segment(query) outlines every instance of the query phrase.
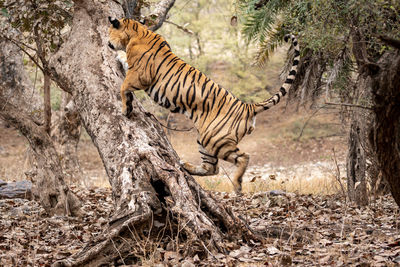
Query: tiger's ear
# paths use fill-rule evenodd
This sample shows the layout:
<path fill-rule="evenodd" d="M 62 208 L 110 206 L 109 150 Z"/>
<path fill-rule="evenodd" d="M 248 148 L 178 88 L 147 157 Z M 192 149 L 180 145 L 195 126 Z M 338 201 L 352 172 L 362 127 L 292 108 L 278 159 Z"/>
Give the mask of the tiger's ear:
<path fill-rule="evenodd" d="M 113 26 L 114 28 L 118 29 L 120 25 L 120 22 L 116 19 L 111 19 L 110 15 L 108 18 L 110 22 Z"/>

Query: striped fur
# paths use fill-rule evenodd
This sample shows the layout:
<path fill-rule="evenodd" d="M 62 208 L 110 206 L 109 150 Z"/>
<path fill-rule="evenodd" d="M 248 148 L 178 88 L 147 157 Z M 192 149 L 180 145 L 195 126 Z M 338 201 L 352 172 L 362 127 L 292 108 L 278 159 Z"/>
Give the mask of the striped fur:
<path fill-rule="evenodd" d="M 277 94 L 260 103 L 252 104 L 244 103 L 198 70 L 186 63 L 174 54 L 163 37 L 149 30 L 138 22 L 129 19 L 111 20 L 112 25 L 109 30 L 110 37 L 109 46 L 114 49 L 126 51 L 128 68 L 125 79 L 121 87 L 122 113 L 127 116 L 130 112 L 128 97 L 130 91 L 143 90 L 158 104 L 174 112 L 182 113 L 192 120 L 198 132 L 198 143 L 203 162 L 199 167 L 188 163 L 182 163 L 184 168 L 192 175 L 212 175 L 218 173 L 218 159 L 222 159 L 235 164 L 237 168 L 233 181 L 236 192 L 241 192 L 242 177 L 248 165 L 249 155 L 238 150 L 237 145 L 245 134 L 249 134 L 254 130 L 256 114 L 277 104 L 287 92 L 294 80 L 300 56 L 298 43 L 295 37 L 291 35 L 285 37 L 285 42 L 290 38 L 295 50 L 295 57 L 289 75 Z"/>

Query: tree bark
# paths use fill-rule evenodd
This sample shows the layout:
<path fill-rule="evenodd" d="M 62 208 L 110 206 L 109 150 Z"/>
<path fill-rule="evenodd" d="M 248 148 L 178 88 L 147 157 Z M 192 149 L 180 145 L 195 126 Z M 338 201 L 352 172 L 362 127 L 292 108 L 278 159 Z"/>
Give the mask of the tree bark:
<path fill-rule="evenodd" d="M 365 124 L 366 122 L 362 120 L 362 116 L 360 115 L 358 110 L 353 110 L 352 120 L 349 132 L 348 149 L 348 153 L 346 161 L 347 168 L 347 184 L 348 196 L 350 200 L 355 202 L 359 205 L 364 206 L 368 204 L 367 184 L 366 175 L 366 159 L 364 147 L 363 142 L 366 136 L 365 131 Z"/>
<path fill-rule="evenodd" d="M 34 170 L 30 172 L 34 185 L 33 192 L 49 215 L 57 214 L 62 215 L 79 215 L 80 209 L 80 202 L 64 183 L 62 171 L 57 154 L 50 138 L 42 124 L 40 108 L 42 101 L 31 84 L 23 68 L 21 52 L 14 44 L 4 40 L 0 40 L 0 117 L 8 123 L 20 131 L 27 139 L 33 151 L 34 162 L 36 166 Z"/>
<path fill-rule="evenodd" d="M 50 136 L 51 128 L 51 117 L 52 113 L 51 108 L 51 99 L 50 86 L 51 84 L 50 75 L 44 73 L 44 82 L 43 86 L 44 96 L 44 116 L 45 130 Z"/>
<path fill-rule="evenodd" d="M 63 92 L 62 97 L 60 111 L 56 112 L 52 123 L 53 125 L 51 135 L 60 158 L 65 177 L 65 181 L 68 183 L 72 183 L 84 186 L 86 185 L 79 162 L 77 150 L 81 134 L 81 123 L 79 114 L 73 101 L 68 93 Z"/>
<path fill-rule="evenodd" d="M 369 139 L 376 153 L 378 162 L 384 178 L 388 183 L 392 194 L 397 204 L 400 206 L 400 103 L 400 49 L 393 51 L 389 51 L 384 54 L 378 62 L 379 69 L 374 68 L 367 70 L 371 78 L 371 87 L 373 95 L 373 102 L 374 124 L 369 133 Z"/>
<path fill-rule="evenodd" d="M 240 238 L 244 240 L 257 239 L 243 221 L 237 217 L 227 208 L 221 205 L 197 184 L 194 179 L 181 168 L 178 157 L 172 148 L 161 127 L 151 114 L 144 111 L 140 103 L 132 95 L 132 104 L 133 110 L 129 118 L 121 115 L 121 103 L 118 99 L 120 86 L 123 78 L 113 54 L 108 47 L 108 17 L 111 13 L 116 17 L 122 17 L 122 8 L 114 2 L 98 3 L 88 0 L 75 1 L 74 16 L 71 34 L 59 51 L 51 60 L 52 71 L 61 88 L 71 93 L 83 124 L 98 150 L 109 178 L 112 188 L 115 210 L 110 219 L 108 228 L 104 230 L 103 234 L 94 239 L 80 252 L 57 264 L 63 266 L 99 265 L 121 259 L 125 264 L 129 253 L 137 246 L 136 232 L 150 231 L 154 219 L 166 223 L 171 220 L 171 228 L 167 231 L 172 235 L 178 235 L 186 240 L 187 252 L 224 250 L 224 239 Z"/>

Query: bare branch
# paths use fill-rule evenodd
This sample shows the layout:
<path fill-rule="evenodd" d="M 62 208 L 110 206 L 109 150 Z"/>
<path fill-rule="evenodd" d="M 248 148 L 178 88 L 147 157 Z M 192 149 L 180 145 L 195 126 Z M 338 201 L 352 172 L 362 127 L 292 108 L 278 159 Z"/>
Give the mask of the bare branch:
<path fill-rule="evenodd" d="M 394 39 L 387 36 L 382 35 L 378 37 L 385 43 L 395 48 L 400 49 L 400 40 Z"/>
<path fill-rule="evenodd" d="M 164 21 L 164 22 L 172 25 L 176 27 L 186 33 L 191 34 L 189 35 L 194 35 L 194 32 L 190 30 L 183 26 L 177 24 L 171 21 L 167 20 Z"/>
<path fill-rule="evenodd" d="M 323 104 L 328 105 L 342 106 L 353 107 L 360 108 L 370 110 L 374 110 L 370 107 L 364 106 L 356 104 L 346 103 L 336 103 L 330 102 L 326 102 Z"/>
<path fill-rule="evenodd" d="M 19 49 L 23 52 L 34 62 L 36 66 L 38 66 L 40 70 L 44 73 L 44 69 L 43 68 L 36 59 L 25 50 L 20 44 L 20 42 L 3 35 L 0 36 L 2 37 L 16 45 Z"/>

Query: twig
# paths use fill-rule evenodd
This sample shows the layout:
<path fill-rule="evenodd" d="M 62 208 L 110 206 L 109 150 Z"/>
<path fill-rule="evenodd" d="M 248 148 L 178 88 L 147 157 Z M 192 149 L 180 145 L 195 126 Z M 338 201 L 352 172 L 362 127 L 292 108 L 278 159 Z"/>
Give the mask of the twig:
<path fill-rule="evenodd" d="M 35 63 L 35 65 L 39 67 L 44 74 L 44 70 L 42 66 L 38 63 L 34 57 L 29 54 L 22 46 L 20 46 L 18 42 L 13 39 L 9 38 L 6 36 L 3 35 L 1 36 L 13 43 L 22 51 Z"/>
<path fill-rule="evenodd" d="M 205 249 L 209 254 L 210 255 L 215 259 L 213 260 L 219 260 L 215 257 L 216 256 L 212 254 L 209 249 L 205 246 L 204 242 L 200 239 L 199 239 L 201 244 L 202 244 Z"/>
<path fill-rule="evenodd" d="M 342 193 L 345 198 L 346 201 L 347 197 L 346 199 L 346 194 L 344 188 L 344 187 L 340 179 L 340 169 L 337 162 L 336 154 L 334 148 L 332 148 L 333 155 L 333 159 L 336 167 L 336 171 L 337 173 L 336 178 L 341 188 Z"/>
<path fill-rule="evenodd" d="M 326 106 L 324 105 L 325 106 L 321 106 L 316 110 L 314 111 L 304 124 L 299 135 L 295 140 L 297 141 L 300 140 L 301 137 L 303 133 L 305 128 L 313 116 L 315 116 L 316 113 L 320 111 L 318 110 L 320 110 Z"/>
<path fill-rule="evenodd" d="M 232 180 L 227 172 L 223 166 L 220 166 L 223 170 L 225 174 L 228 178 L 234 187 L 234 184 Z"/>
<path fill-rule="evenodd" d="M 193 126 L 187 129 L 182 129 L 172 128 L 166 125 L 165 125 L 161 122 L 160 122 L 156 116 L 149 112 L 146 112 L 145 114 L 152 117 L 153 118 L 163 127 L 170 130 L 183 132 L 186 131 L 190 131 L 194 128 Z"/>
<path fill-rule="evenodd" d="M 329 105 L 342 106 L 354 107 L 359 108 L 370 110 L 374 110 L 370 107 L 364 106 L 356 104 L 346 103 L 337 103 L 329 102 L 325 102 L 325 105 Z"/>
<path fill-rule="evenodd" d="M 121 259 L 123 264 L 126 265 L 122 256 L 118 248 L 116 247 L 114 242 L 112 238 L 110 239 L 114 247 L 118 253 L 120 258 Z"/>
<path fill-rule="evenodd" d="M 184 32 L 189 34 L 192 35 L 194 34 L 194 32 L 188 29 L 183 26 L 177 24 L 171 21 L 167 20 L 164 21 L 164 22 L 172 25 L 176 27 Z"/>

